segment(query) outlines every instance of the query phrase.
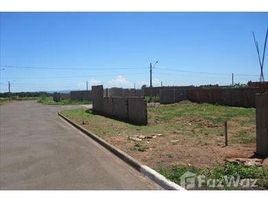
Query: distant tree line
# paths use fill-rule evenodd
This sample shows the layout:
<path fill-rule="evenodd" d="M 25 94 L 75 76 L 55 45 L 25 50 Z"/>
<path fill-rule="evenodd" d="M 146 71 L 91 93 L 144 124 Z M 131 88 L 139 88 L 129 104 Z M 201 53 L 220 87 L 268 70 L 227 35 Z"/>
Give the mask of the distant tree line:
<path fill-rule="evenodd" d="M 11 97 L 15 96 L 20 97 L 36 97 L 45 96 L 49 96 L 50 94 L 46 92 L 18 92 L 12 93 L 6 92 L 4 93 L 0 93 L 0 97 L 4 98 L 7 97 Z"/>

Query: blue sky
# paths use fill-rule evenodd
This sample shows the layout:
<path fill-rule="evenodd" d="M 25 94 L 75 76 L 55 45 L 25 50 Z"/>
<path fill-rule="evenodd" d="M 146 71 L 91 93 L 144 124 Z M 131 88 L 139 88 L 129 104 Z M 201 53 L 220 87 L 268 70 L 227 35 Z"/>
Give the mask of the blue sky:
<path fill-rule="evenodd" d="M 116 86 L 121 87 L 137 87 L 149 83 L 149 62 L 159 61 L 153 71 L 153 80 L 154 86 L 162 85 L 187 85 L 214 84 L 227 85 L 231 83 L 231 73 L 235 73 L 235 82 L 245 83 L 250 80 L 258 80 L 260 72 L 255 48 L 252 37 L 252 31 L 254 31 L 261 47 L 262 47 L 268 22 L 268 13 L 1 13 L 0 40 L 1 54 L 0 60 L 1 70 L 0 92 L 7 92 L 7 84 L 10 80 L 12 91 L 68 90 L 85 89 L 87 80 L 89 85 L 102 84 L 106 87 Z M 266 55 L 264 70 L 266 81 L 268 78 L 268 64 Z"/>

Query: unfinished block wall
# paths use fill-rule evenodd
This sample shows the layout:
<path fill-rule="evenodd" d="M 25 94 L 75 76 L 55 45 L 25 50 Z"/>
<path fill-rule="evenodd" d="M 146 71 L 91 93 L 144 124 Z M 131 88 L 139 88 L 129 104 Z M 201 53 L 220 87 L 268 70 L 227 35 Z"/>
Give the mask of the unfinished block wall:
<path fill-rule="evenodd" d="M 168 87 L 163 87 L 160 91 L 159 95 L 161 104 L 175 103 L 184 100 L 189 100 L 194 102 L 203 103 L 210 103 L 224 105 L 232 106 L 249 107 L 256 107 L 255 97 L 256 93 L 263 93 L 263 90 L 256 88 L 197 88 L 190 88 Z"/>
<path fill-rule="evenodd" d="M 262 157 L 267 157 L 268 155 L 268 93 L 265 93 L 261 94 L 257 94 L 256 97 L 256 154 Z"/>
<path fill-rule="evenodd" d="M 60 100 L 65 99 L 69 99 L 70 98 L 70 94 L 68 93 L 64 93 L 54 92 L 52 96 L 53 97 L 53 101 L 59 102 Z"/>
<path fill-rule="evenodd" d="M 101 86 L 93 86 L 92 88 L 93 100 L 93 111 L 99 114 L 117 119 L 118 119 L 139 125 L 146 125 L 147 123 L 147 105 L 143 98 L 139 97 L 104 97 L 102 96 L 106 93 L 103 93 L 103 87 Z"/>
<path fill-rule="evenodd" d="M 133 123 L 141 125 L 143 125 L 147 124 L 147 105 L 143 98 L 138 98 L 132 97 L 134 98 L 128 98 L 128 120 Z"/>
<path fill-rule="evenodd" d="M 143 97 L 144 95 L 143 96 L 143 91 L 140 89 L 131 89 L 115 88 L 106 88 L 104 91 L 104 96 L 107 97 L 131 97 L 136 96 Z"/>
<path fill-rule="evenodd" d="M 196 89 L 191 89 L 187 91 L 187 99 L 194 102 L 205 103 L 215 103 L 223 105 L 233 106 L 248 107 L 254 107 L 256 106 L 255 99 L 255 94 L 262 91 L 260 89 L 248 88 L 231 88 L 233 89 L 228 88 L 224 89 L 225 88 L 194 88 Z"/>
<path fill-rule="evenodd" d="M 160 92 L 160 103 L 163 104 L 168 104 L 177 102 L 188 99 L 187 98 L 187 90 L 183 89 L 179 89 L 174 87 L 175 88 L 169 89 L 171 88 L 161 89 Z"/>
<path fill-rule="evenodd" d="M 101 114 L 103 113 L 103 86 L 101 85 L 97 85 L 99 86 L 92 86 L 92 91 L 93 107 L 93 112 Z"/>
<path fill-rule="evenodd" d="M 82 90 L 80 91 L 71 91 L 70 94 L 70 98 L 73 100 L 81 100 L 79 101 L 84 100 L 90 101 L 92 100 L 92 96 L 91 91 L 87 90 Z"/>

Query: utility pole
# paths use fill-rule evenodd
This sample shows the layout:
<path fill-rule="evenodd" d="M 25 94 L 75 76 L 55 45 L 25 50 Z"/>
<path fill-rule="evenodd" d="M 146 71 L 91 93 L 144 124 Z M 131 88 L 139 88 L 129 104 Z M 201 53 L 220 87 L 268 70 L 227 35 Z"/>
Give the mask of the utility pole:
<path fill-rule="evenodd" d="M 150 86 L 152 89 L 152 63 L 150 63 Z"/>
<path fill-rule="evenodd" d="M 158 64 L 158 62 L 157 60 L 153 66 L 151 62 L 150 65 L 150 87 L 152 88 L 153 87 L 152 82 L 152 68 L 155 67 L 156 64 Z"/>
<path fill-rule="evenodd" d="M 161 88 L 163 85 L 161 80 L 161 82 Z"/>
<path fill-rule="evenodd" d="M 136 89 L 135 82 L 134 83 L 134 89 Z"/>
<path fill-rule="evenodd" d="M 264 61 L 266 49 L 266 47 L 268 36 L 268 26 L 267 28 L 264 42 L 263 53 L 262 58 L 261 58 L 258 42 L 256 40 L 254 32 L 252 32 L 253 36 L 253 38 L 255 45 L 258 57 L 258 61 L 260 66 L 261 71 L 260 76 L 260 82 L 264 82 L 265 81 L 264 78 L 263 68 L 264 66 Z"/>
<path fill-rule="evenodd" d="M 151 62 L 150 65 L 150 99 L 152 96 L 152 91 L 153 93 L 152 89 L 153 91 L 152 78 L 152 68 L 156 66 L 155 65 L 159 62 L 157 60 L 153 66 Z"/>
<path fill-rule="evenodd" d="M 234 73 L 232 73 L 232 86 L 234 86 Z"/>
<path fill-rule="evenodd" d="M 10 87 L 11 89 L 10 82 L 11 81 L 8 81 L 8 92 L 10 93 L 11 92 Z"/>
<path fill-rule="evenodd" d="M 88 90 L 88 81 L 86 81 L 86 90 Z"/>

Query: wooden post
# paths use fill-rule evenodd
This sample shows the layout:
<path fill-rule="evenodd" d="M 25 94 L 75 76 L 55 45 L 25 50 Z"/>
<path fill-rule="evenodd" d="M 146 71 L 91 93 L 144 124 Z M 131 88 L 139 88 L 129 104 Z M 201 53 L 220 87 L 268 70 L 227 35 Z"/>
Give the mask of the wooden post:
<path fill-rule="evenodd" d="M 227 130 L 228 126 L 227 128 L 227 122 L 226 120 L 224 124 L 225 126 L 225 146 L 228 146 L 228 128 Z"/>

